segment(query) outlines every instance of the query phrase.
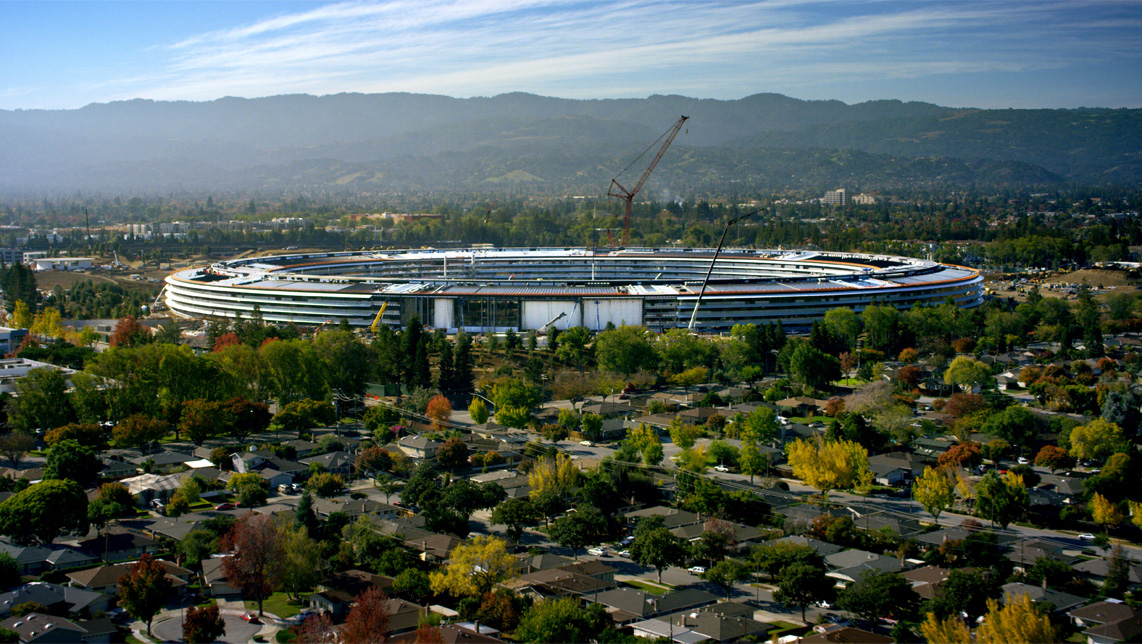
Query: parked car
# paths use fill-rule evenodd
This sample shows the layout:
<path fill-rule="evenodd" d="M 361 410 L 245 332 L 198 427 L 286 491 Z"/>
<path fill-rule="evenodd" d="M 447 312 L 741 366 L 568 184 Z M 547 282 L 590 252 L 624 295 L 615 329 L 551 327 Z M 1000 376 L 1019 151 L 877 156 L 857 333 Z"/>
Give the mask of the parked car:
<path fill-rule="evenodd" d="M 1090 541 L 1094 541 L 1096 538 L 1094 534 L 1086 533 L 1078 535 L 1079 540 Z"/>
<path fill-rule="evenodd" d="M 603 556 L 606 554 L 606 550 L 604 548 L 596 547 L 588 550 L 588 554 L 595 556 Z"/>
<path fill-rule="evenodd" d="M 629 558 L 630 556 L 630 552 L 628 549 L 624 549 L 618 552 L 618 556 L 625 558 Z"/>
<path fill-rule="evenodd" d="M 235 504 L 227 502 L 218 505 L 213 508 L 216 510 L 232 510 L 236 508 Z"/>
<path fill-rule="evenodd" d="M 595 445 L 592 441 L 586 440 L 582 440 L 579 444 L 583 446 L 594 447 Z"/>
<path fill-rule="evenodd" d="M 706 572 L 706 568 L 702 566 L 693 566 L 687 569 L 690 573 L 697 575 L 701 575 Z"/>
<path fill-rule="evenodd" d="M 1022 456 L 1021 456 L 1017 458 L 1017 463 L 1021 465 L 1026 465 L 1030 463 L 1030 461 L 1026 458 Z"/>
<path fill-rule="evenodd" d="M 730 472 L 730 468 L 724 465 L 720 464 L 714 467 L 714 469 L 719 472 L 726 473 L 726 472 Z"/>
<path fill-rule="evenodd" d="M 257 614 L 253 612 L 246 612 L 241 615 L 242 620 L 252 624 L 256 624 L 260 623 L 259 619 Z"/>

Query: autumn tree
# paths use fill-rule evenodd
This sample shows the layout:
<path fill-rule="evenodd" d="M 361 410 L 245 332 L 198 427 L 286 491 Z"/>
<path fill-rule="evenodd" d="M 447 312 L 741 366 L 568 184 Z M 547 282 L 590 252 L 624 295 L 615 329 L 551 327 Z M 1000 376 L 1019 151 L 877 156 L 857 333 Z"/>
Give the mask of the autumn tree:
<path fill-rule="evenodd" d="M 872 480 L 867 450 L 855 442 L 844 440 L 831 441 L 819 436 L 810 440 L 797 440 L 787 446 L 787 457 L 794 474 L 809 485 L 818 489 L 824 497 L 830 490 L 867 486 Z"/>
<path fill-rule="evenodd" d="M 1052 445 L 1045 445 L 1038 453 L 1034 461 L 1035 465 L 1048 468 L 1053 473 L 1073 467 L 1075 463 L 1074 458 L 1064 449 L 1060 447 Z"/>
<path fill-rule="evenodd" d="M 988 384 L 992 379 L 990 367 L 986 364 L 964 355 L 960 355 L 955 358 L 945 371 L 944 380 L 946 384 L 959 386 L 965 390 L 969 390 L 974 386 L 978 385 L 982 386 Z"/>
<path fill-rule="evenodd" d="M 51 447 L 65 440 L 73 440 L 86 447 L 96 450 L 101 450 L 107 447 L 107 434 L 99 424 L 92 423 L 90 424 L 70 423 L 51 430 L 44 435 L 44 443 Z"/>
<path fill-rule="evenodd" d="M 528 474 L 528 479 L 531 489 L 530 493 L 533 498 L 540 496 L 547 492 L 551 492 L 561 497 L 565 497 L 574 489 L 579 477 L 579 470 L 575 463 L 566 454 L 560 453 L 553 457 L 545 456 L 538 461 Z"/>
<path fill-rule="evenodd" d="M 212 603 L 203 607 L 192 606 L 188 608 L 183 622 L 183 641 L 189 644 L 206 644 L 217 641 L 225 635 L 225 622 L 220 614 L 217 604 Z"/>
<path fill-rule="evenodd" d="M 1046 644 L 1059 641 L 1057 630 L 1052 624 L 1048 615 L 1038 609 L 1026 593 L 1014 596 L 1008 595 L 1002 607 L 994 600 L 988 600 L 988 611 L 983 623 L 977 628 L 976 641 L 980 644 Z"/>
<path fill-rule="evenodd" d="M 118 446 L 123 447 L 140 447 L 160 439 L 168 433 L 170 424 L 142 414 L 132 414 L 113 428 L 112 436 Z"/>
<path fill-rule="evenodd" d="M 974 468 L 978 466 L 982 463 L 982 452 L 978 443 L 960 443 L 952 446 L 946 451 L 940 455 L 937 461 L 937 466 L 941 468 L 949 467 L 958 468 Z"/>
<path fill-rule="evenodd" d="M 430 574 L 431 589 L 438 594 L 446 592 L 458 597 L 479 597 L 490 590 L 494 585 L 519 575 L 515 557 L 510 553 L 508 541 L 492 536 L 478 536 L 466 543 L 459 545 L 452 551 L 448 563 L 441 569 Z"/>
<path fill-rule="evenodd" d="M 375 587 L 366 590 L 357 596 L 341 630 L 339 642 L 343 644 L 372 644 L 383 639 L 389 628 L 388 597 L 379 589 Z"/>
<path fill-rule="evenodd" d="M 152 340 L 152 335 L 150 330 L 138 322 L 135 317 L 130 315 L 118 320 L 110 336 L 110 345 L 114 347 L 134 347 L 148 343 Z"/>
<path fill-rule="evenodd" d="M 426 416 L 433 421 L 435 427 L 440 428 L 450 420 L 453 409 L 451 404 L 447 398 L 442 395 L 437 395 L 429 401 L 426 411 Z"/>
<path fill-rule="evenodd" d="M 466 467 L 468 464 L 470 451 L 466 443 L 461 439 L 457 437 L 451 437 L 445 441 L 443 445 L 437 450 L 437 460 L 439 465 L 444 468 L 450 470 L 454 470 Z"/>
<path fill-rule="evenodd" d="M 481 425 L 487 422 L 489 415 L 487 407 L 483 400 L 474 397 L 468 408 L 469 413 L 473 421 L 477 425 Z"/>
<path fill-rule="evenodd" d="M 1106 530 L 1116 527 L 1125 519 L 1124 514 L 1118 505 L 1101 494 L 1096 492 L 1091 498 L 1090 504 L 1090 508 L 1094 522 L 1102 526 Z"/>
<path fill-rule="evenodd" d="M 223 559 L 223 570 L 230 583 L 242 588 L 244 593 L 255 598 L 258 603 L 259 616 L 263 614 L 263 602 L 279 583 L 281 571 L 280 563 L 283 556 L 283 544 L 279 529 L 271 515 L 255 514 L 251 512 L 238 519 L 222 542 L 223 551 L 233 556 Z"/>
<path fill-rule="evenodd" d="M 151 623 L 154 617 L 173 596 L 173 585 L 163 565 L 148 554 L 143 554 L 139 561 L 132 565 L 129 571 L 118 580 L 118 593 L 120 605 L 135 618 L 145 621 L 147 625 L 147 636 L 151 635 Z"/>
<path fill-rule="evenodd" d="M 953 483 L 943 470 L 926 467 L 923 473 L 913 484 L 913 496 L 933 517 L 938 524 L 939 514 L 953 505 L 955 499 L 955 492 Z"/>

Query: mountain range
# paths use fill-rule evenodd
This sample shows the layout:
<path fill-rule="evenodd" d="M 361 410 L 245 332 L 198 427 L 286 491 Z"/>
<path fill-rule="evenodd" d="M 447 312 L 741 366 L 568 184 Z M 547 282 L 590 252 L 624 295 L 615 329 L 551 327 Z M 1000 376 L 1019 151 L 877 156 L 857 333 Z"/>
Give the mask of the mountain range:
<path fill-rule="evenodd" d="M 62 193 L 79 190 L 139 193 L 169 191 L 503 191 L 549 194 L 604 195 L 612 177 L 626 166 L 625 185 L 635 182 L 656 148 L 655 140 L 683 114 L 690 118 L 644 189 L 650 195 L 816 190 L 845 186 L 865 190 L 983 186 L 1119 185 L 1137 183 L 1142 176 L 1142 109 L 1092 109 L 986 110 L 887 100 L 848 105 L 839 101 L 806 101 L 775 94 L 759 94 L 732 101 L 657 95 L 638 99 L 570 100 L 519 93 L 464 99 L 392 92 L 388 94 L 289 95 L 250 99 L 231 97 L 205 102 L 135 100 L 90 105 L 74 110 L 0 110 L 0 194 Z"/>

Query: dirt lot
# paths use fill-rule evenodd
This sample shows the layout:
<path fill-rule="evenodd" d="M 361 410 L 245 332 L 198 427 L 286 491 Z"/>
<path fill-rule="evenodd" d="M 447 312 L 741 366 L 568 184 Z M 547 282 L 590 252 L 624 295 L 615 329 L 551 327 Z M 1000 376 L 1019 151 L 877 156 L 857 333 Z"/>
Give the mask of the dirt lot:
<path fill-rule="evenodd" d="M 1117 293 L 1140 291 L 1142 286 L 1129 285 L 1125 272 L 1095 269 L 1084 269 L 1063 274 L 1055 274 L 1041 278 L 1037 283 L 1041 296 L 1075 300 L 1078 286 L 1086 285 L 1090 287 L 1095 298 L 1102 299 Z M 995 275 L 985 275 L 985 286 L 993 291 L 997 297 L 1011 297 L 1018 301 L 1025 301 L 1027 294 L 1036 283 L 1025 276 Z"/>
<path fill-rule="evenodd" d="M 53 290 L 57 285 L 67 289 L 80 282 L 88 280 L 97 283 L 117 284 L 126 290 L 141 290 L 154 292 L 161 288 L 161 284 L 142 280 L 135 280 L 128 277 L 131 273 L 125 271 L 112 273 L 104 271 L 81 272 L 77 271 L 44 271 L 36 274 L 37 287 L 42 290 Z M 167 275 L 170 271 L 156 271 L 145 275 L 160 280 Z"/>

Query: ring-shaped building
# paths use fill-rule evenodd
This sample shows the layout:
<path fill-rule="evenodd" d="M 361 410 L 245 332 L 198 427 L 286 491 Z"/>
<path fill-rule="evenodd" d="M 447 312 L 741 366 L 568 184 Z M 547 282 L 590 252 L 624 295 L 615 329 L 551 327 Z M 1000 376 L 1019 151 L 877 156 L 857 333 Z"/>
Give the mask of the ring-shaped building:
<path fill-rule="evenodd" d="M 599 331 L 609 325 L 643 325 L 655 331 L 687 327 L 714 255 L 714 249 L 465 248 L 303 253 L 231 260 L 177 271 L 166 278 L 165 303 L 174 314 L 197 319 L 251 319 L 311 326 L 346 320 L 352 327 L 369 327 L 383 309 L 380 321 L 392 327 L 404 326 L 415 315 L 428 327 L 475 332 L 540 329 L 552 324 L 561 329 L 577 326 Z M 973 269 L 908 257 L 816 251 L 727 249 L 718 256 L 702 298 L 695 327 L 700 332 L 723 332 L 736 324 L 777 322 L 794 331 L 806 329 L 832 308 L 847 307 L 859 312 L 869 305 L 890 305 L 904 310 L 920 303 L 935 305 L 950 301 L 966 309 L 982 302 L 982 277 Z"/>

